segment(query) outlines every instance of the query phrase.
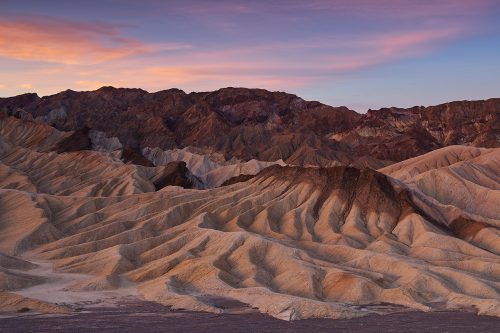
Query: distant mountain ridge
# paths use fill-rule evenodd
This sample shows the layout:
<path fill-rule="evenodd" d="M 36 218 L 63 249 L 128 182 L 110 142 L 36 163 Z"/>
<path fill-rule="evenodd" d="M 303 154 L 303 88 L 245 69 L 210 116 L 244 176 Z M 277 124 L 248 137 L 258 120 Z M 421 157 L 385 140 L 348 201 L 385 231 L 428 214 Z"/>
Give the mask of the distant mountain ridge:
<path fill-rule="evenodd" d="M 94 91 L 78 92 L 69 90 L 50 96 L 40 98 L 35 93 L 0 99 L 0 110 L 14 116 L 50 124 L 61 131 L 92 129 L 103 132 L 108 137 L 116 137 L 129 152 L 139 156 L 145 148 L 159 148 L 163 150 L 192 147 L 222 154 L 228 160 L 234 157 L 243 160 L 277 161 L 281 159 L 289 164 L 304 166 L 333 166 L 341 164 L 378 168 L 440 148 L 456 144 L 480 147 L 500 147 L 500 99 L 454 102 L 429 107 L 397 108 L 385 108 L 378 110 L 369 110 L 367 114 L 360 114 L 345 107 L 334 107 L 311 101 L 305 101 L 295 95 L 258 89 L 226 88 L 211 92 L 186 93 L 178 89 L 172 89 L 151 93 L 138 89 L 104 87 Z"/>

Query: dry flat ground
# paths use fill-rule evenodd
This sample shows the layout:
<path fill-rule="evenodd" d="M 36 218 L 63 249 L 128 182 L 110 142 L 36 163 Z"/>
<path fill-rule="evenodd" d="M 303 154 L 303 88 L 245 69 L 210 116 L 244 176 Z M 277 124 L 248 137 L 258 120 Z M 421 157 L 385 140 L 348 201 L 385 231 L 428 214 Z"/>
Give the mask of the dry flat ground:
<path fill-rule="evenodd" d="M 459 312 L 400 312 L 382 316 L 374 315 L 359 318 L 338 320 L 324 319 L 309 319 L 290 322 L 279 320 L 257 312 L 241 314 L 216 314 L 200 312 L 193 312 L 175 311 L 155 303 L 147 302 L 138 302 L 120 307 L 90 307 L 79 313 L 67 315 L 40 315 L 27 313 L 21 316 L 17 315 L 10 317 L 6 316 L 0 317 L 0 332 L 18 333 L 33 332 L 69 332 L 73 333 L 94 332 L 144 333 L 155 332 L 292 332 L 359 332 L 437 332 L 441 333 L 450 332 L 498 332 L 500 328 L 500 318 L 487 316 L 479 316 L 471 313 Z"/>

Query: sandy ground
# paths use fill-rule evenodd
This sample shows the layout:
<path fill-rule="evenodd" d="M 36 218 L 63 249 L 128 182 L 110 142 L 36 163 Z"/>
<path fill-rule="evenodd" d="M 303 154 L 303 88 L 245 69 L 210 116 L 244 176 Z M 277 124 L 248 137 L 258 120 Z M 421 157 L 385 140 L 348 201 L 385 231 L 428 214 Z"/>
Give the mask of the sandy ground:
<path fill-rule="evenodd" d="M 45 332 L 118 332 L 123 333 L 174 332 L 178 333 L 183 332 L 312 332 L 316 333 L 325 332 L 437 332 L 441 333 L 448 332 L 498 332 L 500 325 L 500 318 L 484 316 L 460 312 L 435 312 L 431 313 L 417 312 L 401 312 L 383 316 L 371 315 L 362 318 L 342 320 L 318 319 L 310 319 L 291 322 L 283 321 L 258 313 L 234 314 L 216 314 L 196 312 L 173 311 L 168 308 L 155 303 L 130 300 L 117 307 L 89 307 L 78 313 L 67 315 L 43 315 L 31 313 L 6 315 L 0 316 L 0 332 Z"/>
<path fill-rule="evenodd" d="M 115 290 L 83 291 L 77 291 L 71 290 L 71 286 L 91 277 L 92 276 L 86 274 L 64 273 L 53 271 L 51 262 L 31 260 L 30 262 L 39 266 L 28 273 L 44 278 L 48 282 L 16 291 L 16 293 L 25 297 L 32 298 L 59 305 L 66 306 L 71 308 L 96 305 L 103 306 L 115 306 L 116 302 L 122 299 L 130 297 L 134 299 L 139 296 L 134 285 L 125 285 L 121 288 Z"/>

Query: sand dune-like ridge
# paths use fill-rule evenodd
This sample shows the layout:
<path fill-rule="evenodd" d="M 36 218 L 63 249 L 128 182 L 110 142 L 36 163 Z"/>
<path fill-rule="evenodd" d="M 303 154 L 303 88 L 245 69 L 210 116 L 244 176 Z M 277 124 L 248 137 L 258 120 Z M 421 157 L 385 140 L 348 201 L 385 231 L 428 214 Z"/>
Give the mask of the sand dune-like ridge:
<path fill-rule="evenodd" d="M 60 143 L 71 136 L 72 132 L 62 132 L 50 126 L 32 121 L 19 119 L 12 117 L 0 117 L 0 136 L 5 140 L 12 141 L 18 146 L 38 151 L 50 151 L 55 149 L 59 143 Z"/>
<path fill-rule="evenodd" d="M 82 152 L 60 154 L 40 152 L 17 146 L 4 138 L 1 159 L 8 168 L 19 171 L 17 187 L 1 187 L 0 192 L 0 250 L 9 260 L 0 261 L 2 268 L 11 278 L 22 273 L 37 285 L 47 283 L 37 269 L 25 266 L 25 270 L 11 267 L 15 260 L 50 263 L 57 273 L 65 276 L 64 289 L 85 293 L 133 288 L 146 298 L 179 308 L 221 312 L 214 299 L 221 298 L 235 299 L 281 319 L 320 317 L 341 318 L 359 316 L 370 312 L 370 305 L 384 303 L 426 311 L 445 309 L 474 311 L 479 313 L 500 316 L 500 298 L 499 216 L 462 206 L 462 201 L 442 203 L 444 194 L 426 191 L 408 179 L 398 180 L 376 171 L 351 167 L 313 168 L 271 166 L 247 181 L 212 189 L 197 190 L 168 186 L 158 191 L 151 186 L 145 190 L 136 183 L 107 191 L 91 192 L 87 186 L 111 179 L 134 179 L 138 167 L 109 160 L 98 153 L 90 152 L 94 165 L 77 158 Z M 437 170 L 453 172 L 456 176 L 473 169 L 490 175 L 497 164 L 496 151 L 481 151 L 453 161 L 422 167 L 416 161 L 394 168 L 395 172 L 405 168 L 421 170 L 415 178 Z M 30 284 L 8 287 L 26 296 L 32 296 Z M 487 178 L 476 176 L 468 179 L 484 189 Z M 87 165 L 90 170 L 101 169 L 99 176 L 82 172 Z M 36 190 L 21 186 L 28 179 Z M 492 184 L 488 189 L 494 197 L 498 191 Z M 37 294 L 41 300 L 51 300 L 50 295 Z M 35 164 L 45 158 L 45 163 Z"/>
<path fill-rule="evenodd" d="M 445 216 L 444 222 L 451 222 L 462 217 L 487 223 L 499 227 L 500 223 L 500 173 L 500 148 L 490 149 L 461 146 L 450 146 L 382 169 L 379 171 L 402 181 L 414 191 L 423 195 L 423 200 L 435 207 L 439 207 L 439 214 Z"/>
<path fill-rule="evenodd" d="M 248 182 L 209 191 L 186 190 L 167 188 L 157 193 L 107 198 L 73 198 L 38 195 L 35 201 L 42 207 L 51 207 L 51 225 L 63 235 L 36 248 L 32 255 L 38 259 L 50 260 L 58 271 L 89 274 L 92 278 L 77 285 L 76 289 L 115 288 L 118 275 L 137 283 L 141 292 L 147 297 L 173 306 L 216 311 L 199 299 L 201 295 L 222 296 L 235 298 L 278 317 L 286 316 L 290 308 L 294 318 L 321 316 L 353 316 L 358 312 L 337 303 L 361 305 L 384 302 L 426 310 L 436 307 L 455 308 L 476 306 L 481 313 L 497 314 L 500 262 L 495 254 L 467 243 L 451 230 L 419 213 L 405 192 L 397 193 L 387 178 L 375 172 L 346 168 L 315 170 L 270 169 Z"/>
<path fill-rule="evenodd" d="M 178 163 L 156 167 L 146 167 L 138 165 L 126 164 L 111 155 L 94 151 L 79 151 L 62 153 L 38 148 L 48 146 L 52 147 L 68 137 L 68 132 L 59 132 L 44 124 L 30 123 L 21 126 L 18 119 L 10 118 L 14 123 L 4 120 L 0 120 L 1 133 L 6 135 L 0 137 L 0 184 L 2 188 L 16 189 L 33 193 L 43 193 L 67 196 L 114 196 L 155 191 L 159 187 L 165 186 L 165 181 L 178 170 Z M 178 179 L 177 185 L 187 185 L 189 179 L 185 178 L 183 183 L 182 179 Z M 36 129 L 38 134 L 35 139 L 32 134 Z M 8 131 L 3 127 L 9 127 Z M 15 139 L 21 136 L 21 140 Z"/>

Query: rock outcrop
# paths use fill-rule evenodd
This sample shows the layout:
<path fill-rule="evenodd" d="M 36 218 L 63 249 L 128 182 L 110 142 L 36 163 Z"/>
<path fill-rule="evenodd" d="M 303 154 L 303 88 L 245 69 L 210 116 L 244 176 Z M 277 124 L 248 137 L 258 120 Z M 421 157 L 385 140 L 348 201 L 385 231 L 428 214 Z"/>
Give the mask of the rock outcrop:
<path fill-rule="evenodd" d="M 344 107 L 332 107 L 316 102 L 305 101 L 295 95 L 258 89 L 226 88 L 211 92 L 185 94 L 182 90 L 174 89 L 151 93 L 138 89 L 116 89 L 108 86 L 95 91 L 85 92 L 66 91 L 55 95 L 40 98 L 32 94 L 0 99 L 0 108 L 18 117 L 48 123 L 60 130 L 73 131 L 87 128 L 104 133 L 107 139 L 116 138 L 123 146 L 139 155 L 146 147 L 168 150 L 192 147 L 220 153 L 228 160 L 234 157 L 240 160 L 282 161 L 291 165 L 309 166 L 362 165 L 377 168 L 450 145 L 469 145 L 481 147 L 500 147 L 500 99 L 455 102 L 429 107 L 416 107 L 408 109 L 390 108 L 359 114 Z"/>
<path fill-rule="evenodd" d="M 184 162 L 151 168 L 125 163 L 101 152 L 85 151 L 60 153 L 37 148 L 37 144 L 47 148 L 52 139 L 61 137 L 38 123 L 29 122 L 17 132 L 2 130 L 0 147 L 0 285 L 21 295 L 49 302 L 57 296 L 92 295 L 112 291 L 122 295 L 137 293 L 148 299 L 177 308 L 217 312 L 225 312 L 219 300 L 237 301 L 281 319 L 290 320 L 315 317 L 340 318 L 356 317 L 379 311 L 376 305 L 381 303 L 423 311 L 468 309 L 483 314 L 500 316 L 500 267 L 498 193 L 499 148 L 449 147 L 380 170 L 386 174 L 371 169 L 342 166 L 327 168 L 309 168 L 272 165 L 248 179 L 240 179 L 218 188 L 197 190 L 165 185 L 185 185 L 190 178 Z M 24 137 L 26 133 L 39 133 L 35 139 L 15 140 L 15 136 Z M 55 271 L 40 270 L 38 263 L 50 264 Z"/>
<path fill-rule="evenodd" d="M 0 117 L 0 289 L 17 292 L 0 294 L 8 312 L 25 306 L 58 312 L 59 308 L 49 303 L 56 298 L 100 299 L 103 294 L 136 295 L 177 308 L 216 312 L 227 311 L 221 304 L 237 302 L 284 320 L 307 318 L 348 318 L 383 312 L 379 307 L 421 310 L 464 310 L 500 317 L 500 194 L 500 148 L 496 148 L 496 115 L 481 117 L 492 110 L 489 106 L 457 116 L 464 119 L 473 114 L 478 125 L 456 123 L 445 115 L 449 109 L 437 107 L 436 111 L 380 111 L 387 116 L 363 116 L 301 100 L 289 94 L 237 89 L 188 95 L 176 90 L 151 94 L 142 91 L 106 88 L 86 93 L 67 92 L 41 99 L 31 95 L 0 101 L 5 108 Z M 467 145 L 449 146 L 385 167 L 386 161 L 453 143 L 463 137 Z M 449 123 L 443 137 L 430 130 L 436 122 Z M 189 189 L 202 179 L 211 185 L 208 189 Z M 269 162 L 271 156 L 285 157 L 287 166 Z M 159 166 L 149 167 L 135 163 L 146 157 Z M 43 117 L 57 109 L 50 117 L 50 126 Z M 266 162 L 249 159 L 256 154 Z M 372 127 L 369 117 L 381 123 Z M 376 157 L 356 153 L 365 150 Z M 111 112 L 94 113 L 109 107 Z M 121 123 L 134 115 L 134 121 Z M 420 121 L 429 116 L 429 124 Z M 493 148 L 476 148 L 475 144 Z"/>

